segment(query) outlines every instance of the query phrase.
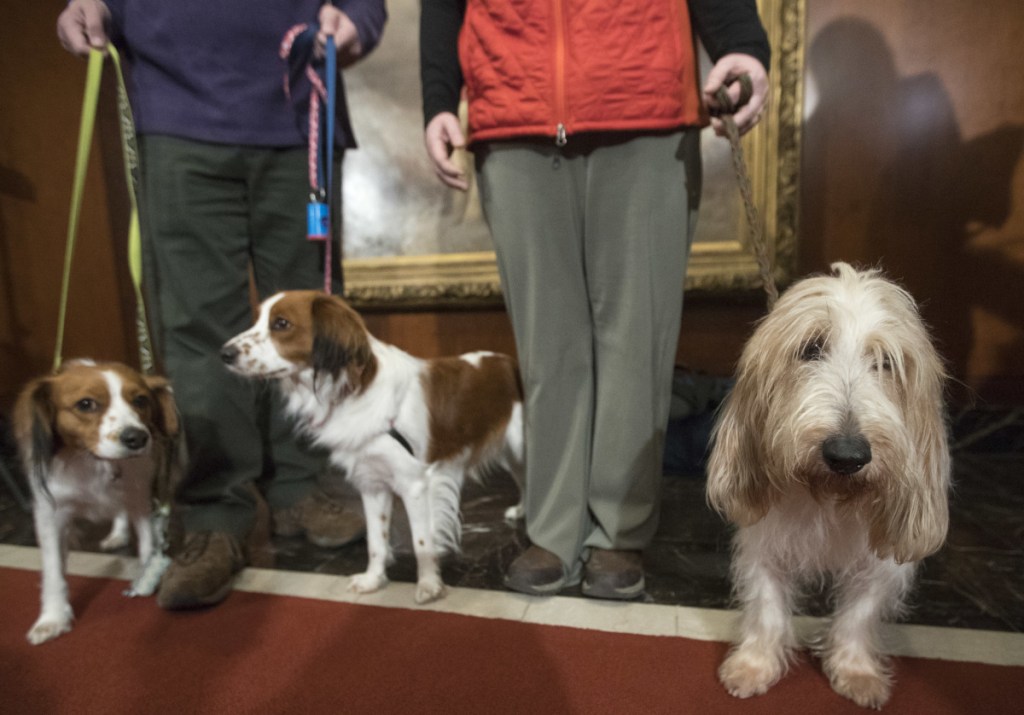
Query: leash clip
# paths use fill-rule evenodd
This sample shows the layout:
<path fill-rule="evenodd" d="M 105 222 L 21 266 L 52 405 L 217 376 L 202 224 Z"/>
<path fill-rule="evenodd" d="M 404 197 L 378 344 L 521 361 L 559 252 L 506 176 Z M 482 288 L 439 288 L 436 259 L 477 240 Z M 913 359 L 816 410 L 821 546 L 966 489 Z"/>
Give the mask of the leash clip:
<path fill-rule="evenodd" d="M 317 192 L 311 192 L 309 202 L 307 206 L 307 239 L 311 241 L 326 241 L 329 236 L 330 221 L 329 216 L 329 208 L 323 190 Z"/>

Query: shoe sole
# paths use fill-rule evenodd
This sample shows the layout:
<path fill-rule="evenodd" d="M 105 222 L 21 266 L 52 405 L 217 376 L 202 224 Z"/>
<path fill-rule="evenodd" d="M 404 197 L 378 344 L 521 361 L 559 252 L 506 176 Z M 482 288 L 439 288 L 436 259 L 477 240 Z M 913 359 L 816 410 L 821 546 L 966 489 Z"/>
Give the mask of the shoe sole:
<path fill-rule="evenodd" d="M 565 589 L 578 585 L 580 581 L 579 579 L 573 580 L 562 578 L 550 583 L 537 585 L 533 584 L 518 583 L 513 579 L 506 577 L 504 581 L 505 587 L 511 590 L 529 595 L 540 596 L 548 596 L 553 595 Z"/>
<path fill-rule="evenodd" d="M 623 588 L 612 588 L 605 586 L 591 584 L 584 579 L 581 591 L 584 596 L 594 598 L 608 600 L 634 600 L 639 598 L 644 594 L 645 588 L 645 581 L 641 578 L 636 584 Z"/>

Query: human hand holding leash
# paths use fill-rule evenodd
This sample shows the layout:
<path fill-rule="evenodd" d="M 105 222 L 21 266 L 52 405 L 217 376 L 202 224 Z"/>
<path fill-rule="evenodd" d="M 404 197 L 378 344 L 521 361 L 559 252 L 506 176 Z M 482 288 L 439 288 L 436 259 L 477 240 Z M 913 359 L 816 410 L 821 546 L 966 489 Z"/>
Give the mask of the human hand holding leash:
<path fill-rule="evenodd" d="M 111 17 L 109 9 L 102 0 L 72 0 L 57 18 L 57 35 L 63 47 L 76 56 L 87 57 L 91 49 L 104 49 L 109 40 L 108 28 Z"/>
<path fill-rule="evenodd" d="M 736 109 L 733 119 L 741 135 L 746 133 L 757 124 L 767 107 L 769 97 L 767 72 L 763 65 L 753 56 L 740 53 L 733 53 L 724 56 L 715 64 L 708 76 L 703 89 L 704 99 L 712 115 L 711 121 L 714 132 L 719 136 L 726 136 L 726 130 L 722 119 L 716 115 L 728 109 L 722 105 L 717 95 L 718 91 L 724 87 L 732 104 Z M 745 81 L 740 80 L 745 74 L 749 79 Z"/>
<path fill-rule="evenodd" d="M 450 112 L 441 112 L 432 118 L 425 129 L 424 137 L 427 152 L 438 178 L 447 186 L 463 191 L 468 191 L 468 180 L 465 173 L 451 157 L 454 149 L 465 148 L 465 138 L 458 117 Z"/>
<path fill-rule="evenodd" d="M 356 62 L 362 55 L 362 45 L 356 27 L 347 14 L 330 4 L 326 4 L 321 7 L 318 16 L 320 29 L 317 35 L 317 47 L 316 52 L 318 57 L 324 57 L 327 36 L 334 36 L 337 51 L 337 59 L 339 68 L 344 68 Z"/>
<path fill-rule="evenodd" d="M 778 297 L 771 257 L 764 240 L 764 232 L 744 158 L 740 137 L 758 122 L 767 104 L 767 77 L 762 64 L 750 55 L 732 54 L 724 57 L 715 65 L 706 82 L 704 92 L 715 133 L 729 139 L 733 164 L 743 199 L 752 246 L 754 250 L 770 310 Z M 752 68 L 752 74 L 742 70 L 747 67 Z"/>

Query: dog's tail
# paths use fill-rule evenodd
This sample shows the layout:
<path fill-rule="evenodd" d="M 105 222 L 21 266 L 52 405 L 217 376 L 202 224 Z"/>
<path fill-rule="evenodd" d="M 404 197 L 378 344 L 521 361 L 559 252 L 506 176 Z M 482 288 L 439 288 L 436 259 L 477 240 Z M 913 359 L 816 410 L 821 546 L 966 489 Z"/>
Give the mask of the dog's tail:
<path fill-rule="evenodd" d="M 458 553 L 461 548 L 461 525 L 460 498 L 464 475 L 461 470 L 446 469 L 433 464 L 428 471 L 428 497 L 430 512 L 430 527 L 438 555 L 449 553 Z"/>

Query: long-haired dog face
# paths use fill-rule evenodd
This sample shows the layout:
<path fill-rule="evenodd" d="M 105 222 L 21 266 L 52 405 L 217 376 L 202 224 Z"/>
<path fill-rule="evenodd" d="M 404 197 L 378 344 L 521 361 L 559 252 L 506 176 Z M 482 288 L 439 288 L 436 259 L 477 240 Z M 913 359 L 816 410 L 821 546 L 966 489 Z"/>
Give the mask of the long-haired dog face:
<path fill-rule="evenodd" d="M 708 494 L 710 503 L 740 527 L 734 569 L 738 590 L 750 613 L 764 612 L 756 594 L 765 569 L 782 569 L 783 580 L 863 569 L 862 578 L 894 579 L 904 585 L 887 592 L 896 603 L 878 604 L 873 613 L 895 611 L 909 579 L 898 567 L 918 561 L 941 547 L 947 531 L 950 465 L 943 406 L 944 370 L 911 296 L 875 270 L 857 271 L 845 263 L 836 263 L 832 275 L 808 278 L 792 286 L 758 327 L 741 356 L 735 387 L 720 413 L 709 463 Z M 760 655 L 773 675 L 767 685 L 756 676 L 723 667 L 723 678 L 734 695 L 760 693 L 781 674 L 779 654 L 766 646 Z M 756 651 L 747 635 L 765 625 L 752 616 L 742 643 L 728 663 Z M 833 686 L 862 704 L 881 705 L 882 695 L 853 692 L 833 679 Z M 868 661 L 878 662 L 873 645 Z"/>
<path fill-rule="evenodd" d="M 345 468 L 350 482 L 360 491 L 367 520 L 369 562 L 366 572 L 352 578 L 351 589 L 361 592 L 375 591 L 386 583 L 385 567 L 390 554 L 389 529 L 394 493 L 403 500 L 410 523 L 418 567 L 417 602 L 431 601 L 444 593 L 437 557 L 444 551 L 456 548 L 460 537 L 459 498 L 464 476 L 495 468 L 507 471 L 522 485 L 523 451 L 521 392 L 516 363 L 508 356 L 483 352 L 429 360 L 417 358 L 370 335 L 361 317 L 339 297 L 311 291 L 288 291 L 268 298 L 261 306 L 255 325 L 226 343 L 220 356 L 231 371 L 239 375 L 276 380 L 285 399 L 286 408 L 306 435 L 330 451 L 333 463 Z M 505 512 L 508 519 L 522 514 L 521 504 Z"/>
<path fill-rule="evenodd" d="M 294 291 L 275 296 L 261 305 L 260 314 L 252 327 L 229 342 L 222 352 L 222 358 L 231 370 L 244 376 L 277 379 L 292 376 L 311 367 L 317 378 L 328 377 L 356 389 L 372 380 L 376 365 L 362 318 L 345 303 L 315 291 Z"/>
<path fill-rule="evenodd" d="M 139 560 L 146 561 L 154 544 L 150 523 L 152 484 L 157 471 L 177 457 L 172 445 L 181 429 L 170 386 L 163 377 L 145 376 L 122 364 L 78 360 L 66 362 L 59 373 L 34 379 L 21 392 L 14 409 L 14 428 L 22 461 L 31 486 L 36 533 L 43 567 L 42 612 L 27 636 L 32 643 L 42 643 L 70 630 L 73 616 L 63 575 L 64 554 L 67 550 L 67 532 L 74 517 L 113 521 L 110 534 L 100 545 L 109 550 L 128 544 L 131 526 L 137 533 Z"/>
<path fill-rule="evenodd" d="M 948 521 L 947 492 L 950 466 L 943 412 L 944 371 L 910 295 L 875 271 L 860 272 L 838 263 L 835 276 L 806 279 L 787 291 L 747 344 L 739 365 L 737 381 L 717 425 L 710 466 L 709 495 L 711 502 L 741 526 L 761 519 L 781 495 L 799 484 L 821 499 L 832 498 L 869 514 L 871 548 L 882 558 L 893 556 L 898 562 L 918 560 L 938 549 L 944 540 Z"/>
<path fill-rule="evenodd" d="M 54 455 L 62 450 L 87 452 L 98 459 L 116 460 L 143 455 L 150 449 L 153 433 L 168 434 L 177 432 L 177 419 L 169 386 L 164 377 L 144 376 L 123 365 L 112 363 L 98 365 L 90 361 L 80 360 L 67 362 L 58 374 L 38 378 L 23 389 L 15 410 L 15 425 L 24 454 L 29 456 L 33 472 L 45 474 Z"/>

